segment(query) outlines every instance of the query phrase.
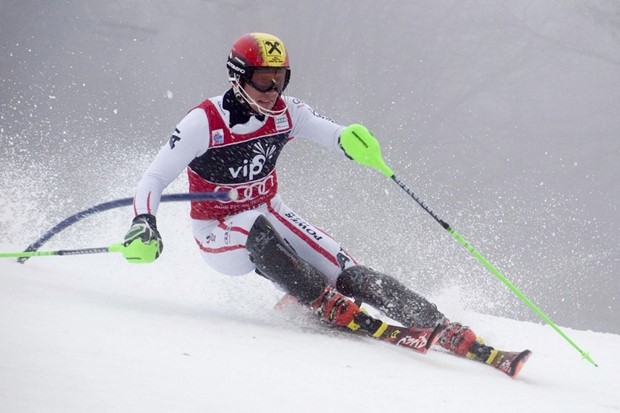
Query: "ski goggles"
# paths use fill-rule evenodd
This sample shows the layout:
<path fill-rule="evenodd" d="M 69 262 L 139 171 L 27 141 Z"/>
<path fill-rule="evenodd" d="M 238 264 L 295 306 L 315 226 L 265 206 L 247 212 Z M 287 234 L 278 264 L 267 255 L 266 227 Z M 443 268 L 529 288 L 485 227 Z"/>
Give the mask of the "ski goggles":
<path fill-rule="evenodd" d="M 290 79 L 290 69 L 286 68 L 255 68 L 250 77 L 247 81 L 253 88 L 262 93 L 268 92 L 272 90 L 282 93 L 287 86 Z"/>

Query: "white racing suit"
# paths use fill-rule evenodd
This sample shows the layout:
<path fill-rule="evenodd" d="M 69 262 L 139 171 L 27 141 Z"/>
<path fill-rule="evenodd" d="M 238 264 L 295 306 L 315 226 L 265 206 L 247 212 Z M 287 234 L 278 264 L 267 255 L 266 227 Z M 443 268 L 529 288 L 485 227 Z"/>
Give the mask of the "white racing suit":
<path fill-rule="evenodd" d="M 247 123 L 229 126 L 230 113 L 223 106 L 223 95 L 207 100 L 189 112 L 179 123 L 170 139 L 162 148 L 139 182 L 134 201 L 134 214 L 156 214 L 161 194 L 166 186 L 187 167 L 190 192 L 237 190 L 239 197 L 236 201 L 192 202 L 190 213 L 195 240 L 205 261 L 218 272 L 229 275 L 244 275 L 255 269 L 245 246 L 250 229 L 259 214 L 264 214 L 276 230 L 302 258 L 325 275 L 331 285 L 335 285 L 337 277 L 343 269 L 356 264 L 337 242 L 324 232 L 310 224 L 284 204 L 277 191 L 276 161 L 284 145 L 295 137 L 307 138 L 331 150 L 341 152 L 337 142 L 343 127 L 317 114 L 307 105 L 295 98 L 285 97 L 278 102 L 276 109 L 284 104 L 285 98 L 289 109 L 281 116 L 263 118 L 251 117 Z"/>

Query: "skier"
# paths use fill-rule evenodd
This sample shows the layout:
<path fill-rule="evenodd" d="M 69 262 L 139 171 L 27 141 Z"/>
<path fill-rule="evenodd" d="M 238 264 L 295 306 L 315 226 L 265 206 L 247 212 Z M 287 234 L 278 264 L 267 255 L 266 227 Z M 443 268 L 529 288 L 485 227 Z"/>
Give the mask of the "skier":
<path fill-rule="evenodd" d="M 339 143 L 340 137 L 353 133 L 371 136 L 369 131 L 361 125 L 342 126 L 316 113 L 301 100 L 283 95 L 291 76 L 287 49 L 279 38 L 266 33 L 249 33 L 240 37 L 234 42 L 227 61 L 228 76 L 231 86 L 223 95 L 207 99 L 187 114 L 141 178 L 134 197 L 134 218 L 123 244 L 141 243 L 154 250 L 155 258 L 162 253 L 163 245 L 155 218 L 162 192 L 183 170 L 187 169 L 190 192 L 215 192 L 235 190 L 238 199 L 212 202 L 192 202 L 190 214 L 195 241 L 205 262 L 218 272 L 234 276 L 255 272 L 277 284 L 300 303 L 310 308 L 323 319 L 335 325 L 381 338 L 389 334 L 400 337 L 388 324 L 365 313 L 355 301 L 366 303 L 403 325 L 412 348 L 423 352 L 436 342 L 450 352 L 498 367 L 514 377 L 529 355 L 529 351 L 518 353 L 502 352 L 483 344 L 469 327 L 448 320 L 433 304 L 392 277 L 359 264 L 329 235 L 309 223 L 286 205 L 278 194 L 276 161 L 284 145 L 294 137 L 307 138 L 347 157 L 352 158 Z"/>

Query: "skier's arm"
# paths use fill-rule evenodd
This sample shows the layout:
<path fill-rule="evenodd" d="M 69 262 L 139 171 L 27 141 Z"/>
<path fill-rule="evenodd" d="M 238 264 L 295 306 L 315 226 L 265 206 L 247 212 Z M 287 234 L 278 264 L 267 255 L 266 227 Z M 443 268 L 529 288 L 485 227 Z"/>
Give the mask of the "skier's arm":
<path fill-rule="evenodd" d="M 138 184 L 134 199 L 134 215 L 147 214 L 156 215 L 163 190 L 176 178 L 193 159 L 206 151 L 209 140 L 204 138 L 205 134 L 208 130 L 208 121 L 202 109 L 194 109 L 179 123 L 167 143 L 163 145 L 156 157 L 145 172 Z"/>
<path fill-rule="evenodd" d="M 376 139 L 367 128 L 362 125 L 357 124 L 353 124 L 346 127 L 338 124 L 332 120 L 321 115 L 316 112 L 309 106 L 295 98 L 288 98 L 291 99 L 288 103 L 293 117 L 293 122 L 294 128 L 292 132 L 292 136 L 297 136 L 309 139 L 333 151 L 339 152 L 363 165 L 377 167 L 373 164 L 369 164 L 367 158 L 369 156 L 373 157 L 380 152 L 378 141 Z M 368 143 L 370 147 L 366 146 Z"/>
<path fill-rule="evenodd" d="M 295 137 L 299 137 L 308 139 L 334 152 L 341 152 L 338 142 L 341 133 L 345 127 L 336 123 L 332 120 L 319 114 L 303 102 L 295 98 L 289 98 L 288 104 L 292 118 L 293 128 L 291 135 Z"/>
<path fill-rule="evenodd" d="M 156 222 L 156 215 L 163 190 L 172 182 L 193 159 L 206 151 L 209 140 L 202 137 L 209 136 L 207 119 L 202 109 L 195 109 L 188 114 L 179 124 L 168 141 L 160 150 L 158 154 L 145 172 L 138 184 L 134 199 L 134 218 L 131 226 L 124 239 L 124 245 L 128 246 L 138 239 L 145 248 L 156 249 L 155 259 L 159 256 L 163 249 L 163 243 Z"/>

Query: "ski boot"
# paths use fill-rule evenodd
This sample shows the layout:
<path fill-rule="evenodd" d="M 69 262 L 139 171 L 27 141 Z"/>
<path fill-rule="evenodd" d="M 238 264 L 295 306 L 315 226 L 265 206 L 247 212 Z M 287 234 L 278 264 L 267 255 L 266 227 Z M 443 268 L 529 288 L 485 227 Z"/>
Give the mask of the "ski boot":
<path fill-rule="evenodd" d="M 520 352 L 512 352 L 502 351 L 489 346 L 485 345 L 483 340 L 474 333 L 470 328 L 459 323 L 454 323 L 446 322 L 447 326 L 440 338 L 439 343 L 442 347 L 459 356 L 485 363 L 503 372 L 513 378 L 516 378 L 522 367 L 531 355 L 531 351 L 527 350 Z"/>
<path fill-rule="evenodd" d="M 336 326 L 349 328 L 351 330 L 355 331 L 359 329 L 359 325 L 355 324 L 354 317 L 361 311 L 358 305 L 347 297 L 339 293 L 334 288 L 327 286 L 323 292 L 315 301 L 311 303 L 311 307 L 320 318 Z"/>
<path fill-rule="evenodd" d="M 445 327 L 439 339 L 439 345 L 458 356 L 465 357 L 473 343 L 476 341 L 477 336 L 469 327 L 461 325 L 460 323 L 445 321 L 444 320 Z"/>

